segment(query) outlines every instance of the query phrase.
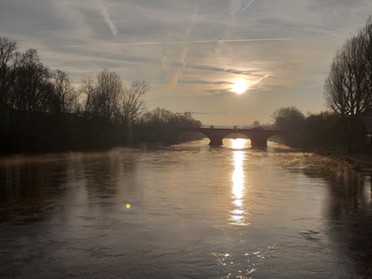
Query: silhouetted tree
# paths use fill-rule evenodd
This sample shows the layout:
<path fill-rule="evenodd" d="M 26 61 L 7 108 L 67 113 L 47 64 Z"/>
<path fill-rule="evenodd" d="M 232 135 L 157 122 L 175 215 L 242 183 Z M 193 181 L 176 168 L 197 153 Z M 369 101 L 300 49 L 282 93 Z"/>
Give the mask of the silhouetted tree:
<path fill-rule="evenodd" d="M 171 143 L 175 143 L 179 141 L 180 132 L 183 128 L 194 127 L 201 127 L 201 122 L 193 118 L 191 112 L 179 113 L 175 113 L 165 109 L 158 107 L 144 114 L 141 118 L 139 122 L 139 140 L 146 141 Z"/>
<path fill-rule="evenodd" d="M 88 77 L 89 78 L 83 78 L 79 89 L 80 94 L 84 95 L 84 102 L 82 106 L 83 106 L 83 111 L 86 117 L 88 116 L 92 116 L 89 113 L 93 111 L 93 107 L 92 96 L 93 96 L 96 89 L 95 90 L 95 85 L 94 80 Z"/>
<path fill-rule="evenodd" d="M 30 49 L 21 55 L 19 67 L 17 67 L 17 71 L 14 94 L 14 108 L 21 111 L 34 112 L 39 112 L 48 111 L 50 108 L 49 98 L 48 94 L 51 90 L 51 85 L 49 81 L 50 75 L 49 69 L 41 63 L 37 51 L 33 49 Z"/>
<path fill-rule="evenodd" d="M 142 118 L 141 124 L 143 125 L 155 127 L 161 127 L 167 125 L 171 119 L 173 115 L 171 111 L 161 108 L 157 107 L 151 111 L 144 114 Z"/>
<path fill-rule="evenodd" d="M 369 102 L 367 110 L 372 108 L 372 16 L 370 17 L 369 17 L 365 26 L 362 31 L 363 32 L 364 44 L 364 57 L 366 62 L 365 62 L 367 66 L 368 84 L 368 88 L 369 96 L 368 95 Z"/>
<path fill-rule="evenodd" d="M 135 123 L 143 113 L 145 108 L 143 97 L 148 90 L 149 90 L 149 86 L 146 82 L 142 81 L 138 81 L 132 83 L 130 87 L 124 87 L 119 105 L 118 115 L 118 119 L 120 123 Z"/>
<path fill-rule="evenodd" d="M 52 75 L 54 80 L 53 84 L 54 94 L 55 98 L 53 103 L 54 111 L 64 113 L 74 113 L 78 111 L 80 106 L 79 101 L 79 91 L 76 91 L 72 86 L 69 78 L 66 72 L 60 70 L 56 70 Z"/>
<path fill-rule="evenodd" d="M 342 118 L 340 123 L 344 130 L 343 134 L 348 146 L 349 151 L 352 151 L 352 143 L 361 143 L 365 135 L 365 128 L 362 122 L 362 117 L 366 112 L 372 108 L 372 18 L 369 18 L 363 29 L 361 29 L 357 35 L 346 41 L 341 50 L 337 51 L 332 63 L 329 75 L 325 82 L 325 88 L 324 93 L 329 107 Z"/>
<path fill-rule="evenodd" d="M 365 58 L 365 41 L 363 36 L 359 35 L 348 40 L 340 51 L 337 52 L 332 63 L 330 73 L 325 83 L 325 95 L 328 106 L 335 112 L 345 117 L 359 117 L 368 109 L 369 103 L 369 95 L 371 94 L 369 90 L 369 82 L 371 75 L 368 70 L 368 65 Z"/>
<path fill-rule="evenodd" d="M 119 97 L 122 92 L 123 88 L 122 82 L 120 78 L 115 72 L 111 72 L 106 69 L 97 75 L 97 83 L 95 89 L 89 97 L 87 106 L 94 117 L 101 118 L 105 120 L 112 120 L 118 109 L 118 103 Z"/>
<path fill-rule="evenodd" d="M 149 85 L 144 82 L 133 82 L 130 87 L 125 87 L 117 74 L 106 69 L 99 73 L 96 80 L 88 79 L 83 79 L 79 90 L 75 90 L 66 72 L 59 70 L 52 71 L 42 63 L 36 50 L 29 49 L 23 53 L 18 53 L 16 43 L 6 38 L 0 37 L 0 152 L 18 151 L 53 150 L 81 147 L 88 147 L 92 148 L 130 143 L 136 139 L 133 131 L 141 118 L 141 124 L 145 123 L 142 118 L 145 106 L 143 99 L 144 94 L 148 91 Z M 148 117 L 149 123 L 158 124 L 164 120 L 165 127 L 200 125 L 200 122 L 193 119 L 190 113 L 178 114 L 162 111 Z M 163 129 L 160 134 L 166 142 L 173 142 L 177 133 L 167 130 L 165 134 Z M 142 129 L 140 138 L 145 141 L 157 139 Z M 169 119 L 164 119 L 163 115 L 169 115 Z M 159 130 L 157 125 L 153 131 Z"/>
<path fill-rule="evenodd" d="M 257 120 L 255 120 L 255 122 L 254 120 L 250 126 L 252 128 L 254 128 L 261 127 L 261 123 Z"/>
<path fill-rule="evenodd" d="M 284 107 L 275 111 L 272 116 L 275 128 L 279 129 L 290 130 L 297 130 L 301 129 L 305 117 L 304 116 L 296 107 Z"/>
<path fill-rule="evenodd" d="M 168 127 L 166 128 L 173 127 L 181 128 L 194 127 L 201 127 L 201 122 L 193 118 L 191 112 L 179 113 L 175 113 L 165 109 L 157 107 L 151 111 L 144 114 L 141 120 L 141 125 L 151 127 Z"/>
<path fill-rule="evenodd" d="M 284 141 L 284 143 L 290 146 L 299 146 L 301 137 L 302 128 L 305 118 L 303 114 L 295 107 L 284 107 L 275 111 L 272 116 L 273 124 L 276 129 L 287 130 L 292 131 L 292 133 L 281 136 Z"/>
<path fill-rule="evenodd" d="M 0 37 L 0 110 L 4 111 L 9 104 L 9 100 L 10 96 L 16 77 L 16 69 L 19 59 L 19 53 L 17 50 L 17 45 L 15 41 L 12 41 L 7 38 Z"/>
<path fill-rule="evenodd" d="M 326 112 L 322 112 L 318 114 L 311 114 L 305 117 L 301 134 L 301 146 L 310 148 L 315 147 L 320 147 L 324 148 L 336 143 L 340 142 L 340 132 L 337 128 L 337 124 L 340 118 L 334 113 Z"/>

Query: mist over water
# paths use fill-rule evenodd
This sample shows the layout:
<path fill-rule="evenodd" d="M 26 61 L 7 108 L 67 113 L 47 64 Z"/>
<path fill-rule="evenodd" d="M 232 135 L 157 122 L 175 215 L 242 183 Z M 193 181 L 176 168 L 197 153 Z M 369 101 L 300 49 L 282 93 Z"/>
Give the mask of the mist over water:
<path fill-rule="evenodd" d="M 87 153 L 66 153 L 42 155 L 20 155 L 0 159 L 0 278 L 256 278 L 368 278 L 372 276 L 372 217 L 370 176 L 352 172 L 327 159 L 289 149 L 273 143 L 265 150 L 253 150 L 246 139 L 225 139 L 222 148 L 210 148 L 206 140 L 166 147 L 142 146 L 138 149 L 118 148 L 103 152 Z"/>

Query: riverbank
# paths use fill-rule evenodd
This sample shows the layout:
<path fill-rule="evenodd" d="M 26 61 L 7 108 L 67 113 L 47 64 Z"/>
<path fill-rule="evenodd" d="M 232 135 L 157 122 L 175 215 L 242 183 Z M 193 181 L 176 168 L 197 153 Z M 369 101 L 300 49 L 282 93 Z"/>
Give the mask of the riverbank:
<path fill-rule="evenodd" d="M 315 152 L 316 154 L 330 158 L 336 161 L 338 161 L 352 169 L 356 171 L 367 173 L 372 173 L 372 148 L 364 148 L 364 149 L 351 153 L 347 153 L 339 151 L 335 151 L 325 150 Z"/>

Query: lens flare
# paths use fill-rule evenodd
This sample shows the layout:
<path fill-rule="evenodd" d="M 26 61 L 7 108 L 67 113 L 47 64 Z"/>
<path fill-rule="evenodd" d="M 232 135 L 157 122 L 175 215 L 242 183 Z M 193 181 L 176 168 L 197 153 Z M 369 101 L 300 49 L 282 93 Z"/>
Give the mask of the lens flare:
<path fill-rule="evenodd" d="M 130 203 L 126 203 L 125 206 L 126 209 L 131 209 L 132 205 Z"/>

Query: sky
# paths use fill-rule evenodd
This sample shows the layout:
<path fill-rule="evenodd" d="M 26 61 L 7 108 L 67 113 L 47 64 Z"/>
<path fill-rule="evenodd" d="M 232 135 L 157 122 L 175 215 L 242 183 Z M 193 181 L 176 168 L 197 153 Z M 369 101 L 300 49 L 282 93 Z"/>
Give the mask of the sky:
<path fill-rule="evenodd" d="M 368 16 L 372 15 L 372 0 L 186 0 L 0 0 L 0 36 L 16 41 L 21 51 L 31 48 L 37 49 L 42 62 L 52 69 L 59 69 L 67 72 L 74 84 L 78 86 L 82 78 L 94 78 L 105 68 L 118 74 L 128 86 L 134 81 L 146 81 L 151 87 L 144 99 L 149 110 L 159 107 L 176 112 L 190 112 L 205 125 L 248 125 L 256 120 L 262 123 L 270 123 L 273 112 L 282 107 L 294 106 L 304 113 L 318 113 L 327 109 L 323 94 L 324 81 L 327 76 L 335 52 L 341 48 L 346 39 L 356 34 L 365 24 Z M 232 88 L 236 80 L 244 80 L 250 87 L 242 94 L 233 93 Z"/>

